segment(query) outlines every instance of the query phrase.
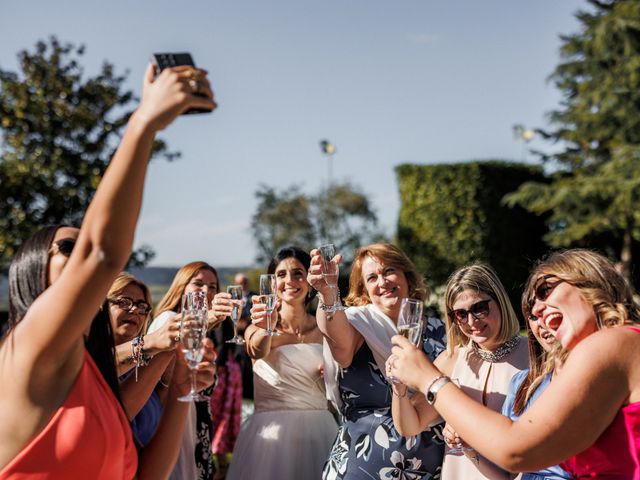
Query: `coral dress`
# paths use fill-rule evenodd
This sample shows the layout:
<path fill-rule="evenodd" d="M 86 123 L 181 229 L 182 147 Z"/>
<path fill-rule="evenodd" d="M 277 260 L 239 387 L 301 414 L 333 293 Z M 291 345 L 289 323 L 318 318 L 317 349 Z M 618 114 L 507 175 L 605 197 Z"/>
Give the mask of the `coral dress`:
<path fill-rule="evenodd" d="M 67 480 L 80 479 L 111 480 L 130 479 L 135 476 L 137 468 L 137 455 L 127 417 L 110 388 L 103 378 L 90 355 L 85 350 L 85 361 L 64 403 L 59 407 L 43 430 L 34 437 L 13 460 L 0 471 L 0 480 L 41 480 L 62 479 Z"/>

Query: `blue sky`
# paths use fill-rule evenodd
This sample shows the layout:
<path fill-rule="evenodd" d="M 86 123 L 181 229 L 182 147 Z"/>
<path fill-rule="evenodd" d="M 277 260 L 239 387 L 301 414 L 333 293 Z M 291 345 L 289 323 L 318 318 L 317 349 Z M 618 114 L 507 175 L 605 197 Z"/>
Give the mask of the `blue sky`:
<path fill-rule="evenodd" d="M 427 164 L 481 159 L 522 159 L 522 145 L 513 138 L 512 126 L 518 123 L 531 127 L 547 127 L 546 113 L 557 107 L 561 96 L 547 79 L 559 60 L 559 34 L 575 32 L 579 26 L 573 14 L 587 2 L 574 0 L 488 0 L 414 1 L 352 0 L 312 2 L 302 0 L 166 1 L 21 0 L 0 5 L 0 68 L 15 69 L 17 52 L 54 33 L 61 41 L 86 44 L 85 68 L 93 74 L 104 59 L 114 63 L 118 72 L 130 71 L 128 86 L 139 93 L 142 75 L 151 52 L 190 51 L 198 65 L 207 69 L 220 107 L 213 115 L 184 116 L 161 135 L 173 149 L 183 152 L 182 160 L 172 163 L 157 161 L 151 165 L 135 244 L 150 244 L 158 253 L 151 265 L 178 266 L 193 260 L 206 260 L 217 266 L 252 265 L 256 249 L 248 226 L 257 205 L 253 194 L 261 183 L 282 189 L 295 184 L 312 193 L 327 180 L 327 165 L 317 143 L 326 137 L 338 147 L 333 162 L 334 180 L 349 180 L 370 196 L 385 232 L 394 235 L 399 203 L 394 167 L 401 163 Z M 544 149 L 551 148 L 535 139 L 528 145 Z"/>

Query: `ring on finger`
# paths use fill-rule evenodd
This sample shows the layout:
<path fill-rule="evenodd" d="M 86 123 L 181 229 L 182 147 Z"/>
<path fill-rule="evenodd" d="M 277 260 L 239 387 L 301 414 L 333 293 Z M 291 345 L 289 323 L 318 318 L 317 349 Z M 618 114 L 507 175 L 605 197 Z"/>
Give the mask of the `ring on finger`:
<path fill-rule="evenodd" d="M 199 93 L 200 87 L 199 83 L 197 80 L 193 78 L 189 78 L 188 83 L 189 86 L 193 94 L 195 94 Z"/>

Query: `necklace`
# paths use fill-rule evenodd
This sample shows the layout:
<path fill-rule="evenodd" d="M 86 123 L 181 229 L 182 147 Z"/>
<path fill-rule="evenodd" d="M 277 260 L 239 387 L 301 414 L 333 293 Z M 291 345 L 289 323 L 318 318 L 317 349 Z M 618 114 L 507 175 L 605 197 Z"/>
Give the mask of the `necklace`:
<path fill-rule="evenodd" d="M 290 325 L 286 324 L 283 322 L 282 326 L 282 330 L 286 333 L 288 333 L 296 336 L 299 343 L 304 343 L 305 337 L 307 334 L 313 331 L 318 327 L 314 320 L 313 324 L 307 325 L 305 329 L 304 325 L 294 328 Z"/>
<path fill-rule="evenodd" d="M 493 352 L 483 350 L 474 342 L 472 342 L 472 347 L 475 353 L 485 361 L 492 363 L 499 362 L 513 350 L 519 343 L 520 336 L 516 335 L 507 341 Z"/>

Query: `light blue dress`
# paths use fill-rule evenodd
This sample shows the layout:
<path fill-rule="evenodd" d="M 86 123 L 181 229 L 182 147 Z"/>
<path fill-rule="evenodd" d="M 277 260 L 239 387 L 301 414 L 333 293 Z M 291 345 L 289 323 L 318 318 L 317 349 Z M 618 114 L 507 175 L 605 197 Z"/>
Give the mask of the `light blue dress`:
<path fill-rule="evenodd" d="M 516 415 L 513 411 L 513 406 L 518 389 L 527 376 L 529 369 L 521 371 L 514 375 L 509 385 L 506 398 L 502 410 L 502 414 L 510 418 L 514 421 L 517 421 L 520 415 Z M 570 479 L 573 477 L 560 467 L 556 465 L 534 472 L 527 472 L 522 474 L 521 480 L 557 480 Z M 548 374 L 536 389 L 525 406 L 521 414 L 525 412 L 534 401 L 538 398 L 551 382 L 551 374 Z"/>

